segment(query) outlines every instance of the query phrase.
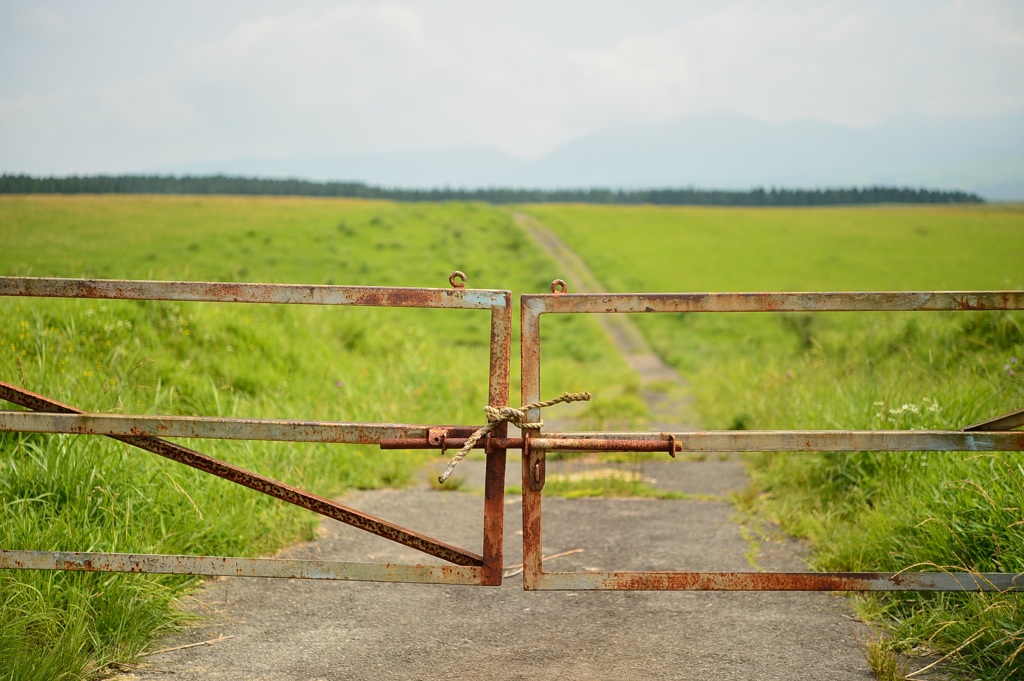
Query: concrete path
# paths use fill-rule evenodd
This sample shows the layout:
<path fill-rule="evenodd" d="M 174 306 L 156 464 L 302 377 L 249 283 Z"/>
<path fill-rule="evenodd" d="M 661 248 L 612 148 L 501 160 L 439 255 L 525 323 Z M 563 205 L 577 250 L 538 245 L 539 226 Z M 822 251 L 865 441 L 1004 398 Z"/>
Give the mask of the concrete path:
<path fill-rule="evenodd" d="M 850 618 L 843 598 L 825 593 L 730 593 L 524 592 L 517 576 L 497 588 L 221 578 L 210 582 L 189 606 L 211 618 L 204 626 L 159 646 L 170 647 L 231 636 L 216 644 L 176 650 L 147 657 L 144 666 L 120 678 L 153 680 L 334 679 L 549 679 L 872 680 L 858 643 L 868 632 Z M 550 563 L 559 569 L 685 569 L 750 570 L 749 555 L 756 554 L 760 568 L 793 570 L 803 568 L 793 544 L 761 541 L 759 552 L 745 537 L 729 503 L 679 500 L 549 499 L 545 500 L 545 553 L 584 549 Z M 479 552 L 483 498 L 478 494 L 417 489 L 364 492 L 345 497 L 346 503 Z M 287 556 L 324 559 L 420 562 L 421 554 L 334 522 L 326 522 L 318 541 L 291 548 Z M 666 488 L 719 496 L 746 484 L 741 463 L 734 461 L 648 463 L 645 473 Z M 521 563 L 520 500 L 511 496 L 506 499 L 506 565 Z M 480 462 L 465 461 L 469 482 L 480 476 Z"/>

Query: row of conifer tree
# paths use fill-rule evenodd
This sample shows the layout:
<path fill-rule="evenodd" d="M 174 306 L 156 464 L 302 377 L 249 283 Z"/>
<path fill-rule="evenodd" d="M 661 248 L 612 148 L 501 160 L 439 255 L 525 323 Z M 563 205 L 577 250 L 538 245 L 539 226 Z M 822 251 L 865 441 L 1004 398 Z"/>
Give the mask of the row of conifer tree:
<path fill-rule="evenodd" d="M 983 203 L 976 194 L 959 191 L 884 186 L 810 189 L 758 188 L 742 191 L 686 188 L 626 189 L 592 188 L 541 189 L 507 188 L 455 188 L 449 187 L 425 189 L 372 186 L 356 182 L 321 182 L 298 179 L 278 179 L 217 175 L 199 176 L 105 175 L 52 177 L 6 174 L 0 176 L 0 194 L 140 194 L 304 196 L 385 199 L 400 201 L 477 201 L 495 204 L 542 203 L 642 204 L 671 205 L 744 206 L 804 206 L 900 203 Z"/>

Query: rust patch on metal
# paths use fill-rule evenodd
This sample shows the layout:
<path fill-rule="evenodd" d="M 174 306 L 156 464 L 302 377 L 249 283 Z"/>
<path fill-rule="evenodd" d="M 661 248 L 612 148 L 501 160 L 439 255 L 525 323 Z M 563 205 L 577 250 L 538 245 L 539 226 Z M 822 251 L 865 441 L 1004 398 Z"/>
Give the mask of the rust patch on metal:
<path fill-rule="evenodd" d="M 429 445 L 433 447 L 440 447 L 443 451 L 446 447 L 447 429 L 438 427 L 428 429 L 428 435 L 427 440 Z"/>
<path fill-rule="evenodd" d="M 969 311 L 976 310 L 987 310 L 988 307 L 983 299 L 978 298 L 974 298 L 968 295 L 965 295 L 956 299 L 956 308 L 960 310 L 965 310 Z"/>
<path fill-rule="evenodd" d="M 721 573 L 709 572 L 687 573 L 633 573 L 610 573 L 606 581 L 606 588 L 628 590 L 741 590 L 762 591 L 767 590 L 790 591 L 862 591 L 871 589 L 869 583 L 864 579 L 837 575 L 798 573 Z"/>

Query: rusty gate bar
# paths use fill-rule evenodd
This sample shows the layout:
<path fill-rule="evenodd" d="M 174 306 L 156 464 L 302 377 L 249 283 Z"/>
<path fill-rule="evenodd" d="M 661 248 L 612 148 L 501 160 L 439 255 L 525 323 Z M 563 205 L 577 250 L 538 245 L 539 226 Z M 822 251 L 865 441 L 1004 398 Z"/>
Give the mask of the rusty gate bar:
<path fill-rule="evenodd" d="M 706 590 L 751 591 L 947 591 L 953 590 L 990 591 L 1024 591 L 1024 574 L 952 572 L 847 573 L 697 572 L 675 572 L 645 571 L 599 572 L 561 572 L 547 573 L 537 576 L 536 588 L 546 590 Z"/>
<path fill-rule="evenodd" d="M 503 578 L 504 495 L 507 448 L 499 446 L 490 446 L 486 449 L 483 533 L 483 571 L 481 585 L 500 586 Z M 500 304 L 491 305 L 489 372 L 488 404 L 508 405 L 511 361 L 512 309 L 511 291 L 500 291 Z M 508 424 L 503 423 L 492 430 L 496 437 L 506 437 Z"/>
<path fill-rule="evenodd" d="M 306 509 L 459 565 L 482 565 L 482 558 L 465 550 L 435 540 L 397 525 L 363 513 L 264 476 L 246 470 L 174 443 L 150 436 L 120 436 L 110 435 L 114 439 L 161 456 Z M 16 387 L 0 382 L 0 398 L 31 409 L 64 412 L 78 412 L 75 408 Z"/>
<path fill-rule="evenodd" d="M 924 291 L 848 292 L 724 293 L 548 294 L 522 295 L 522 305 L 536 310 L 536 314 L 549 313 L 639 313 L 662 312 L 788 312 L 868 311 L 1024 310 L 1024 291 Z"/>
<path fill-rule="evenodd" d="M 181 301 L 356 306 L 403 307 L 494 310 L 510 302 L 510 292 L 497 290 L 454 288 L 426 288 L 284 284 L 216 282 L 151 281 L 16 277 L 0 277 L 0 296 Z"/>
<path fill-rule="evenodd" d="M 0 411 L 0 431 L 105 435 L 142 435 L 179 438 L 282 441 L 357 444 L 374 444 L 392 438 L 417 438 L 426 440 L 430 426 L 402 424 L 351 423 L 339 422 L 208 417 L 135 415 L 96 413 L 71 414 L 22 411 Z M 0 381 L 0 385 L 14 387 Z"/>
<path fill-rule="evenodd" d="M 766 573 L 613 571 L 544 573 L 542 559 L 542 495 L 547 450 L 598 450 L 630 441 L 637 451 L 842 451 L 1019 451 L 1024 449 L 1024 433 L 1009 430 L 1020 423 L 1020 411 L 960 431 L 709 431 L 666 433 L 524 433 L 522 465 L 524 589 L 531 590 L 581 589 L 586 590 L 743 590 L 852 591 L 897 590 L 930 591 L 974 590 L 1024 591 L 1024 574 L 951 572 L 849 573 Z M 521 336 L 522 404 L 538 402 L 541 395 L 541 315 L 550 313 L 779 312 L 1024 310 L 1024 291 L 736 293 L 617 294 L 570 294 L 557 290 L 555 282 L 551 294 L 521 296 Z M 527 413 L 527 421 L 539 420 L 539 408 Z M 640 446 L 653 441 L 650 450 Z"/>
<path fill-rule="evenodd" d="M 224 576 L 317 579 L 355 581 L 371 581 L 433 583 L 478 583 L 481 579 L 484 568 L 479 566 L 432 565 L 406 565 L 390 563 L 367 563 L 293 559 L 246 558 L 236 557 L 113 553 L 79 552 L 15 551 L 0 550 L 0 569 L 30 569 Z"/>
<path fill-rule="evenodd" d="M 533 447 L 549 451 L 603 451 L 696 452 L 826 451 L 841 452 L 876 451 L 1024 451 L 1024 431 L 950 431 L 928 430 L 858 431 L 829 430 L 751 431 L 713 431 L 590 433 L 552 433 L 532 437 Z M 443 442 L 431 442 L 429 432 L 466 433 L 470 428 L 459 426 L 436 426 L 196 417 L 14 411 L 0 411 L 0 431 L 104 435 L 111 436 L 138 436 L 363 444 L 379 444 L 382 449 L 458 449 L 466 443 L 467 437 L 447 436 Z M 490 435 L 477 442 L 476 448 L 522 449 L 524 439 Z M 0 381 L 0 395 L 17 388 Z"/>
<path fill-rule="evenodd" d="M 429 434 L 428 427 L 405 424 L 379 424 L 189 417 L 133 417 L 142 420 L 123 431 L 102 426 L 132 416 L 91 414 L 0 381 L 0 398 L 37 412 L 0 412 L 0 430 L 62 432 L 62 417 L 86 422 L 70 427 L 68 432 L 103 434 L 400 543 L 456 565 L 406 565 L 197 556 L 160 556 L 7 550 L 0 552 L 0 569 L 90 569 L 121 572 L 167 572 L 191 574 L 266 576 L 487 585 L 500 585 L 502 577 L 505 449 L 492 443 L 487 451 L 482 556 L 434 539 L 240 468 L 154 436 L 203 437 L 376 444 L 387 437 Z M 511 291 L 467 288 L 456 280 L 457 272 L 449 279 L 452 289 L 203 282 L 176 282 L 15 277 L 0 277 L 0 296 L 59 297 L 175 301 L 402 307 L 490 310 L 489 400 L 494 403 L 508 403 L 511 341 Z M 454 435 L 467 436 L 473 427 L 446 427 Z M 507 431 L 503 427 L 493 432 L 503 439 Z M 44 429 L 36 430 L 46 419 L 54 419 Z"/>
<path fill-rule="evenodd" d="M 533 447 L 544 450 L 565 451 L 588 451 L 600 448 L 590 443 L 617 442 L 617 437 L 632 438 L 635 443 L 651 443 L 650 451 L 665 451 L 666 435 L 673 437 L 676 452 L 757 452 L 776 451 L 785 452 L 808 451 L 850 452 L 867 451 L 1024 451 L 1024 431 L 1008 431 L 965 432 L 961 431 L 799 431 L 752 431 L 702 431 L 667 433 L 660 432 L 640 433 L 564 433 L 536 436 L 532 440 Z"/>
<path fill-rule="evenodd" d="M 1023 409 L 968 426 L 962 429 L 967 432 L 980 431 L 1008 430 L 1024 426 L 1024 409 Z"/>
<path fill-rule="evenodd" d="M 870 451 L 1024 451 L 1024 431 L 923 431 L 687 431 L 675 433 L 656 432 L 604 433 L 547 433 L 531 438 L 532 447 L 546 451 L 615 452 L 759 452 L 774 451 L 786 452 L 811 451 L 851 452 Z M 441 445 L 422 438 L 381 439 L 381 449 L 442 449 Z M 522 449 L 524 438 L 482 438 L 474 447 L 483 448 L 489 443 L 509 449 Z M 462 447 L 469 438 L 450 437 L 445 440 L 445 446 L 454 449 Z M 0 430 L 7 414 L 12 412 L 0 412 Z M 74 429 L 69 423 L 65 428 Z"/>

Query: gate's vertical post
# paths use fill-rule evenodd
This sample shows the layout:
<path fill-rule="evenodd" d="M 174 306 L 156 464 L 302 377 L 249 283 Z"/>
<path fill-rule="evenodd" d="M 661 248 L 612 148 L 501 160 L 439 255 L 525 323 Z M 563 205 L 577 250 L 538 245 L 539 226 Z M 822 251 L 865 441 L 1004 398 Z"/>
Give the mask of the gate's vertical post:
<path fill-rule="evenodd" d="M 541 521 L 541 492 L 532 488 L 531 480 L 532 462 L 544 457 L 544 451 L 533 451 L 529 444 L 530 432 L 523 431 L 524 443 L 522 460 L 523 566 L 524 590 L 535 590 L 542 570 Z M 540 401 L 540 312 L 529 296 L 521 296 L 521 351 L 522 405 Z M 533 409 L 527 415 L 527 421 L 536 421 L 540 419 L 539 409 Z"/>
<path fill-rule="evenodd" d="M 503 532 L 506 450 L 488 446 L 486 452 L 483 554 L 483 567 L 482 584 L 496 586 L 501 584 L 503 565 Z M 511 292 L 505 291 L 503 307 L 491 307 L 489 391 L 489 404 L 503 406 L 509 404 L 509 387 L 511 340 Z M 507 438 L 507 423 L 502 422 L 491 431 L 494 438 Z"/>

